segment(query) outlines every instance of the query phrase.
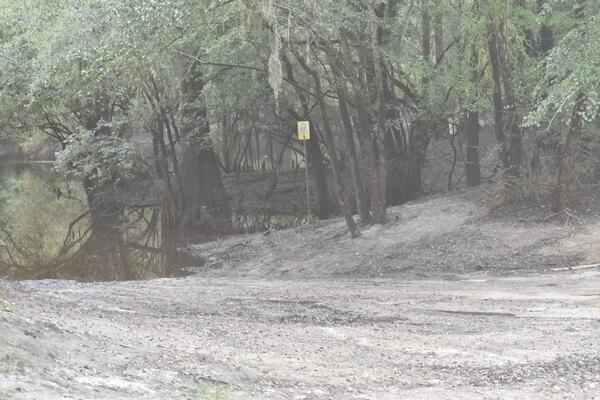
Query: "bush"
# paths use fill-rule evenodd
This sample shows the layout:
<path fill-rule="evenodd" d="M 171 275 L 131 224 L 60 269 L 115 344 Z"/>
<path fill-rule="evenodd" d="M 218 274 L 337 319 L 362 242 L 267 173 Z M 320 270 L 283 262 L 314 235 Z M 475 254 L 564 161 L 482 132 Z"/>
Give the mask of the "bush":
<path fill-rule="evenodd" d="M 67 142 L 65 150 L 57 153 L 56 169 L 61 172 L 84 179 L 99 187 L 116 184 L 133 178 L 136 173 L 135 150 L 133 145 L 116 136 L 96 136 L 92 131 L 84 131 L 70 137 Z"/>

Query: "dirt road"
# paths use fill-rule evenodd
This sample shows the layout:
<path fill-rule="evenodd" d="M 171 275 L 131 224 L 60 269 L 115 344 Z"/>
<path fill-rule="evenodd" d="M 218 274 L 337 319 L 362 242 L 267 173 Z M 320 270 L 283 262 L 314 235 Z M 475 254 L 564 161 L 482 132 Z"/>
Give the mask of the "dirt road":
<path fill-rule="evenodd" d="M 186 278 L 117 283 L 81 283 L 61 281 L 0 282 L 0 297 L 11 303 L 0 308 L 0 399 L 210 399 L 198 389 L 206 382 L 223 389 L 222 399 L 335 399 L 600 399 L 600 268 L 552 271 L 596 254 L 580 249 L 597 250 L 599 223 L 573 229 L 556 225 L 533 226 L 482 219 L 479 208 L 442 199 L 437 204 L 409 205 L 397 210 L 403 218 L 382 228 L 372 227 L 357 242 L 338 235 L 342 222 L 324 223 L 308 229 L 242 237 L 192 248 L 208 257 L 207 269 Z"/>
<path fill-rule="evenodd" d="M 196 398 L 197 384 L 207 381 L 223 385 L 238 398 L 261 399 L 473 399 L 485 398 L 600 399 L 600 299 L 598 270 L 557 274 L 496 278 L 469 278 L 458 281 L 323 280 L 275 281 L 191 277 L 174 280 L 111 284 L 81 284 L 56 281 L 19 283 L 11 297 L 14 309 L 27 310 L 27 314 L 3 312 L 3 358 L 0 382 L 4 398 L 27 399 L 75 398 L 96 399 L 149 398 Z"/>

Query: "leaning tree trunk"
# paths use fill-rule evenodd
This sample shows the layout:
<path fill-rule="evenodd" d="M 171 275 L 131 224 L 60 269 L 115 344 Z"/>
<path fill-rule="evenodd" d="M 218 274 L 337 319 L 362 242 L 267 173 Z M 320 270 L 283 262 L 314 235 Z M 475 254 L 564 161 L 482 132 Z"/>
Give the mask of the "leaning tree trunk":
<path fill-rule="evenodd" d="M 336 147 L 331 128 L 328 115 L 327 108 L 321 86 L 321 82 L 318 73 L 304 62 L 301 62 L 301 65 L 306 72 L 311 75 L 315 83 L 316 98 L 323 118 L 323 134 L 331 165 L 336 187 L 337 194 L 341 212 L 349 229 L 350 233 L 353 238 L 359 237 L 361 233 L 352 215 L 349 199 L 342 173 L 342 167 L 337 154 Z"/>
<path fill-rule="evenodd" d="M 342 81 L 343 78 L 341 70 L 329 43 L 328 42 L 325 50 L 329 64 L 332 70 L 334 86 L 338 97 L 338 103 L 346 147 L 346 151 L 349 158 L 353 186 L 355 194 L 356 202 L 360 218 L 361 224 L 365 225 L 371 223 L 371 216 L 367 197 L 362 180 L 360 164 L 358 153 L 356 146 L 349 108 L 348 109 L 349 97 L 345 85 Z"/>
<path fill-rule="evenodd" d="M 312 133 L 312 138 L 307 143 L 308 157 L 316 184 L 317 203 L 318 207 L 317 216 L 321 219 L 326 219 L 330 217 L 332 213 L 328 192 L 327 176 L 323 153 L 321 149 L 320 136 L 316 128 Z M 310 108 L 308 99 L 306 94 L 295 85 L 294 86 L 302 107 L 302 117 L 291 107 L 287 111 L 297 120 L 310 120 Z M 282 54 L 282 60 L 284 64 L 288 80 L 292 82 L 296 83 L 294 72 L 291 63 L 285 54 Z M 311 127 L 313 124 L 311 120 Z"/>
<path fill-rule="evenodd" d="M 371 134 L 371 126 L 368 109 L 364 97 L 365 91 L 361 83 L 358 72 L 355 67 L 349 43 L 349 33 L 341 27 L 338 31 L 342 54 L 345 64 L 346 73 L 349 78 L 352 91 L 352 100 L 356 109 L 358 120 L 357 129 L 357 135 L 362 138 L 361 142 L 364 146 L 366 157 L 367 172 L 369 177 L 371 201 L 371 219 L 375 222 L 385 222 L 386 216 L 385 179 L 385 172 L 382 173 L 380 160 L 377 151 L 377 137 Z M 380 183 L 384 184 L 382 189 Z M 383 165 L 385 168 L 385 161 Z"/>
<path fill-rule="evenodd" d="M 581 93 L 579 93 L 576 101 L 570 123 L 569 131 L 567 136 L 555 191 L 553 209 L 557 212 L 564 210 L 567 201 L 570 185 L 575 176 L 574 171 L 575 160 L 578 152 L 578 148 L 581 135 L 582 123 L 583 122 L 581 113 L 585 103 L 585 96 Z"/>
<path fill-rule="evenodd" d="M 317 93 L 319 104 L 323 118 L 324 128 L 324 134 L 327 147 L 329 152 L 332 170 L 336 183 L 339 201 L 341 210 L 352 237 L 355 238 L 360 236 L 361 234 L 352 216 L 351 210 L 341 170 L 342 170 L 341 166 L 339 162 L 335 144 L 329 123 L 325 102 L 323 98 L 318 80 L 316 78 Z"/>

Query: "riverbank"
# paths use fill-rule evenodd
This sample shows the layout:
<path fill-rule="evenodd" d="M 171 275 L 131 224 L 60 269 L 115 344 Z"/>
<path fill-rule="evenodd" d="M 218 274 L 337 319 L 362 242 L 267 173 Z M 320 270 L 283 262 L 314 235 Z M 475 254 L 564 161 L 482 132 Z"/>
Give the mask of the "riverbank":
<path fill-rule="evenodd" d="M 387 226 L 366 228 L 359 240 L 347 238 L 342 220 L 322 222 L 314 226 L 232 238 L 187 248 L 206 257 L 207 265 L 189 277 L 138 282 L 104 283 L 79 283 L 68 281 L 1 282 L 2 295 L 11 304 L 0 313 L 0 394 L 9 399 L 118 399 L 207 398 L 197 390 L 205 382 L 222 389 L 236 399 L 469 399 L 500 398 L 545 399 L 594 399 L 600 397 L 600 345 L 596 337 L 600 327 L 599 267 L 568 268 L 598 262 L 600 239 L 600 219 L 592 214 L 575 224 L 543 218 L 540 209 L 491 218 L 487 209 L 466 194 L 432 198 L 389 210 L 393 220 Z"/>

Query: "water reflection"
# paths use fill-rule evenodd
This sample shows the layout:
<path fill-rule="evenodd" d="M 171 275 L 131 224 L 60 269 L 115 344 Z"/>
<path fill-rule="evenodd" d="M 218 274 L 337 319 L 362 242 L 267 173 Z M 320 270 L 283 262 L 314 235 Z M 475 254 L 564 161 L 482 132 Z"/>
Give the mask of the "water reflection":
<path fill-rule="evenodd" d="M 175 250 L 174 245 L 166 242 L 160 228 L 160 210 L 156 208 L 130 208 L 104 202 L 90 210 L 84 186 L 78 181 L 61 179 L 52 169 L 50 165 L 36 164 L 0 164 L 0 238 L 6 246 L 0 248 L 0 277 L 11 279 L 71 279 L 81 281 L 114 281 L 135 280 L 182 276 L 189 274 L 184 267 L 200 266 L 201 260 Z"/>

